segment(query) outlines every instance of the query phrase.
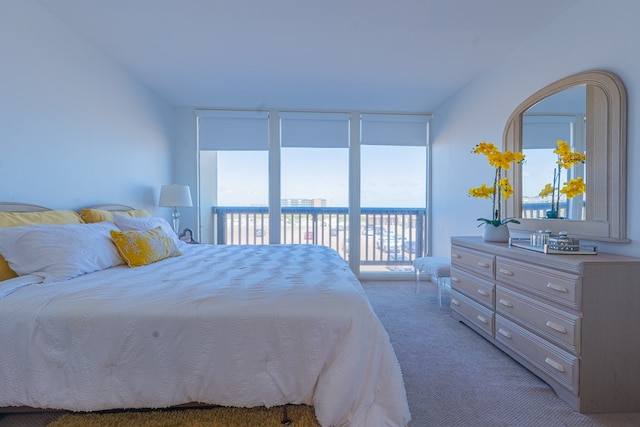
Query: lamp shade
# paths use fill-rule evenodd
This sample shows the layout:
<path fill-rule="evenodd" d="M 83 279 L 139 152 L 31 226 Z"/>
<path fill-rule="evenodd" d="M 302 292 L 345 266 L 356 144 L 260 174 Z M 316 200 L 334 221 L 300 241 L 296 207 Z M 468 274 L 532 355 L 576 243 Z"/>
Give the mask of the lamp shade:
<path fill-rule="evenodd" d="M 188 185 L 180 185 L 174 184 L 172 185 L 165 185 L 161 187 L 159 203 L 159 207 L 189 207 L 193 206 L 191 197 L 190 188 Z"/>

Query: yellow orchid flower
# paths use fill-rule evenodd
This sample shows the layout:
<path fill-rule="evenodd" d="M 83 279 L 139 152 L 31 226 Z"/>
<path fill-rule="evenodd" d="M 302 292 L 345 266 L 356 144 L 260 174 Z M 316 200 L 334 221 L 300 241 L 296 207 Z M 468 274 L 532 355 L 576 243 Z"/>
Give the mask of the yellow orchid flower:
<path fill-rule="evenodd" d="M 586 185 L 582 177 L 579 177 L 566 182 L 560 190 L 560 193 L 565 194 L 568 198 L 572 198 L 581 194 L 586 191 Z"/>
<path fill-rule="evenodd" d="M 481 184 L 483 185 L 480 187 L 473 188 L 469 189 L 469 195 L 470 195 L 475 198 L 481 198 L 490 199 L 493 194 L 493 187 L 489 187 L 485 184 Z"/>
<path fill-rule="evenodd" d="M 550 195 L 554 190 L 554 189 L 550 183 L 547 183 L 544 188 L 540 191 L 539 196 L 542 197 L 546 197 Z"/>
<path fill-rule="evenodd" d="M 502 153 L 493 143 L 482 141 L 472 149 L 472 153 L 486 156 L 490 166 L 495 167 L 495 173 L 493 185 L 482 184 L 482 186 L 469 189 L 468 195 L 477 198 L 493 199 L 493 215 L 492 219 L 479 218 L 480 221 L 497 226 L 509 222 L 519 222 L 514 219 L 510 219 L 502 220 L 501 216 L 502 204 L 502 199 L 507 200 L 513 195 L 514 191 L 509 179 L 503 175 L 503 171 L 510 169 L 512 163 L 522 163 L 525 159 L 525 155 L 519 152 L 506 151 Z"/>

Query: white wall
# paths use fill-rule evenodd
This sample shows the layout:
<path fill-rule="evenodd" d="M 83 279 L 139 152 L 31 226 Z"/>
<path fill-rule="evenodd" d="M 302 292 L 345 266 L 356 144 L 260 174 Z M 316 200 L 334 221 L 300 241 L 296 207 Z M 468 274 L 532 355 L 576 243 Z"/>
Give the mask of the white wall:
<path fill-rule="evenodd" d="M 122 203 L 155 210 L 160 186 L 172 180 L 171 152 L 174 129 L 174 117 L 172 109 L 113 62 L 78 36 L 65 25 L 32 0 L 0 1 L 0 201 L 17 201 L 43 205 L 53 208 L 76 209 L 100 203 Z M 169 209 L 161 209 L 158 213 L 170 218 Z"/>
<path fill-rule="evenodd" d="M 640 257 L 640 169 L 634 166 L 640 163 L 640 128 L 638 124 L 640 57 L 636 54 L 640 33 L 638 22 L 640 3 L 636 0 L 581 0 L 532 40 L 463 90 L 434 112 L 432 124 L 433 164 L 433 197 L 434 255 L 448 255 L 450 248 L 449 238 L 453 235 L 481 235 L 476 218 L 490 215 L 490 201 L 466 197 L 468 189 L 490 181 L 492 170 L 487 166 L 484 157 L 471 154 L 470 150 L 481 140 L 491 141 L 501 146 L 503 129 L 510 114 L 524 99 L 539 89 L 556 80 L 571 74 L 592 69 L 602 69 L 614 72 L 623 80 L 628 94 L 627 209 L 627 236 L 633 241 L 629 244 L 597 243 L 600 251 Z"/>

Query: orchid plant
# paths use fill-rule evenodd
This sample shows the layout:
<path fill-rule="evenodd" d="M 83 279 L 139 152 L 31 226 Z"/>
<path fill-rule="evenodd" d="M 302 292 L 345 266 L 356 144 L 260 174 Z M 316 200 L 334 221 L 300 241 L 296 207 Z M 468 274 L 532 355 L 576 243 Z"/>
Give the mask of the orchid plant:
<path fill-rule="evenodd" d="M 586 189 L 586 185 L 582 177 L 576 177 L 565 182 L 561 189 L 561 171 L 563 168 L 567 170 L 572 166 L 579 163 L 584 163 L 586 159 L 586 154 L 572 151 L 567 141 L 557 140 L 557 147 L 553 152 L 559 157 L 556 162 L 557 166 L 554 170 L 553 183 L 547 183 L 538 195 L 541 197 L 547 197 L 551 195 L 551 217 L 557 217 L 559 211 L 560 195 L 563 194 L 569 199 L 584 193 Z"/>
<path fill-rule="evenodd" d="M 521 163 L 525 160 L 525 155 L 519 152 L 506 151 L 502 152 L 492 143 L 482 141 L 473 148 L 472 153 L 477 154 L 485 155 L 490 165 L 495 168 L 493 183 L 490 187 L 484 183 L 479 187 L 469 189 L 468 194 L 475 198 L 483 198 L 492 200 L 492 218 L 477 218 L 480 222 L 479 227 L 483 224 L 490 224 L 496 227 L 509 223 L 521 223 L 517 220 L 512 218 L 502 218 L 502 201 L 509 199 L 513 193 L 513 188 L 505 172 L 506 170 L 510 169 L 512 163 Z"/>

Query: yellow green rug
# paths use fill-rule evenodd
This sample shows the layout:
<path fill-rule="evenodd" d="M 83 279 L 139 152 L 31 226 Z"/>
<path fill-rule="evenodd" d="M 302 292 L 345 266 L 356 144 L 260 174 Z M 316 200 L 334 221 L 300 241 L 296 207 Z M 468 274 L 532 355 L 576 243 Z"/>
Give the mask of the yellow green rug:
<path fill-rule="evenodd" d="M 249 426 L 264 427 L 274 426 L 281 427 L 283 419 L 283 407 L 263 408 L 239 408 L 215 407 L 203 409 L 182 409 L 143 411 L 127 411 L 92 413 L 73 413 L 63 415 L 55 421 L 49 424 L 48 427 L 245 427 Z M 313 407 L 304 405 L 288 405 L 287 412 L 292 427 L 320 427 L 314 413 Z"/>

